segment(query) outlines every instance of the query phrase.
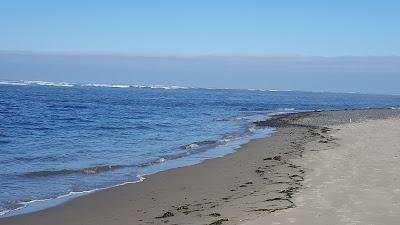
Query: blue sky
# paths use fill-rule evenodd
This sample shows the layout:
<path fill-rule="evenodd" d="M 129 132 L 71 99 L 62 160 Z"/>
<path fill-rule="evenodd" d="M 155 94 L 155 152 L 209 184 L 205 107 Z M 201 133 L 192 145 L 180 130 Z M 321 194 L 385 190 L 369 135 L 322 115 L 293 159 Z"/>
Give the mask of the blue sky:
<path fill-rule="evenodd" d="M 139 1 L 73 0 L 0 0 L 0 80 L 37 80 L 91 83 L 154 84 L 202 87 L 272 89 L 400 94 L 400 2 L 385 0 L 317 0 L 313 1 L 305 0 L 258 0 L 180 0 Z"/>
<path fill-rule="evenodd" d="M 40 0 L 1 0 L 0 5 L 0 50 L 56 51 L 61 52 L 105 52 L 139 54 L 162 54 L 166 55 L 185 54 L 288 54 L 322 56 L 365 55 L 400 55 L 400 1 L 385 1 L 343 0 L 327 1 L 251 0 L 246 1 L 232 0 L 171 0 L 165 1 L 144 0 L 140 1 L 130 0 L 123 1 L 89 0 L 48 1 Z"/>

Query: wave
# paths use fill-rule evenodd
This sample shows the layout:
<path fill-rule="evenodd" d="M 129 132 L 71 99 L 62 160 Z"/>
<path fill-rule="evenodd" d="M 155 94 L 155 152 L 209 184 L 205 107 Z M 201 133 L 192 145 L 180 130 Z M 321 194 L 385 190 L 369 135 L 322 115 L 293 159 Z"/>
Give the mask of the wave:
<path fill-rule="evenodd" d="M 276 92 L 292 92 L 295 90 L 289 90 L 291 89 L 285 90 L 271 89 L 269 90 L 259 90 L 261 91 Z"/>
<path fill-rule="evenodd" d="M 141 168 L 146 167 L 165 162 L 165 161 L 170 160 L 181 158 L 188 155 L 184 153 L 182 154 L 167 155 L 151 160 L 144 162 L 136 164 L 126 165 L 101 165 L 97 166 L 78 169 L 71 169 L 51 170 L 47 170 L 27 172 L 19 175 L 21 177 L 31 178 L 35 178 L 55 176 L 64 176 L 73 174 L 86 175 L 95 175 L 101 173 L 109 172 L 120 169 L 129 168 Z"/>
<path fill-rule="evenodd" d="M 14 212 L 16 216 L 17 215 L 19 211 L 33 204 L 37 203 L 41 203 L 48 202 L 56 200 L 64 200 L 63 202 L 71 199 L 72 198 L 77 197 L 91 193 L 98 191 L 103 190 L 128 184 L 138 183 L 143 181 L 146 179 L 142 176 L 137 176 L 138 180 L 126 182 L 106 187 L 101 188 L 97 188 L 89 190 L 79 191 L 72 191 L 66 194 L 61 195 L 50 198 L 41 199 L 37 199 L 28 201 L 24 201 L 17 203 L 15 208 L 6 210 L 0 211 L 0 217 L 7 216 L 14 216 L 12 215 L 8 215 Z M 52 206 L 47 205 L 47 207 L 42 207 L 43 210 L 44 209 Z M 39 210 L 40 208 L 40 207 L 34 209 L 34 211 Z"/>
<path fill-rule="evenodd" d="M 240 133 L 223 136 L 222 138 L 215 140 L 210 140 L 198 141 L 185 145 L 180 146 L 180 149 L 190 151 L 202 149 L 207 149 L 214 148 L 217 146 L 226 144 L 230 142 L 238 140 L 245 137 L 250 136 L 256 132 L 257 131 L 257 127 L 255 125 L 251 124 L 249 125 L 248 125 L 244 131 Z M 246 117 L 247 120 L 251 117 Z"/>
<path fill-rule="evenodd" d="M 204 141 L 194 142 L 193 143 L 181 146 L 180 147 L 181 149 L 186 150 L 190 150 L 197 149 L 201 147 L 213 145 L 217 144 L 219 142 L 216 140 L 208 140 Z"/>
<path fill-rule="evenodd" d="M 93 83 L 76 83 L 62 82 L 42 81 L 20 80 L 0 80 L 0 85 L 16 85 L 20 86 L 31 85 L 47 86 L 66 87 L 91 87 L 114 88 L 135 88 L 158 89 L 170 90 L 181 89 L 194 89 L 217 90 L 244 90 L 251 91 L 274 92 L 290 92 L 293 90 L 280 90 L 252 89 L 230 88 L 217 88 L 195 87 L 190 87 L 171 85 L 161 85 L 157 84 L 153 85 L 128 84 L 115 84 Z"/>
<path fill-rule="evenodd" d="M 38 177 L 58 176 L 65 175 L 73 174 L 92 175 L 107 172 L 122 168 L 129 167 L 128 165 L 103 165 L 99 166 L 91 167 L 80 169 L 72 169 L 52 170 L 47 170 L 39 171 L 29 172 L 22 174 L 22 176 L 31 178 Z"/>
<path fill-rule="evenodd" d="M 46 156 L 15 156 L 12 160 L 18 161 L 26 163 L 34 161 L 56 161 L 67 157 L 64 156 L 48 155 Z"/>
<path fill-rule="evenodd" d="M 8 140 L 0 140 L 0 144 L 8 144 L 12 142 Z"/>
<path fill-rule="evenodd" d="M 22 82 L 14 81 L 0 81 L 0 85 L 14 85 L 21 86 L 28 85 L 30 84 Z"/>
<path fill-rule="evenodd" d="M 0 84 L 5 85 L 17 85 L 21 86 L 30 85 L 51 86 L 64 87 L 72 87 L 75 85 L 65 82 L 59 82 L 41 81 L 32 81 L 24 80 L 14 81 L 2 80 L 1 82 L 0 80 Z"/>
<path fill-rule="evenodd" d="M 171 160 L 182 158 L 190 155 L 207 151 L 211 149 L 227 145 L 230 148 L 237 148 L 236 140 L 248 140 L 245 138 L 250 138 L 254 136 L 248 134 L 256 134 L 256 126 L 250 125 L 241 133 L 234 135 L 227 135 L 219 139 L 211 140 L 198 141 L 180 147 L 186 151 L 181 151 L 180 153 L 169 155 L 165 155 L 149 161 L 137 164 L 128 165 L 101 165 L 79 169 L 71 169 L 51 170 L 35 171 L 22 174 L 21 176 L 33 179 L 54 176 L 65 176 L 73 174 L 89 176 L 109 172 L 120 169 L 134 167 L 138 168 L 147 167 L 165 162 Z M 0 212 L 0 216 L 10 216 L 22 213 L 26 213 L 33 208 L 34 211 L 38 210 L 38 206 L 40 207 L 47 206 L 44 208 L 55 206 L 55 205 L 48 206 L 51 204 L 59 204 L 60 201 L 52 201 L 56 199 L 64 199 L 68 200 L 75 196 L 77 196 L 112 187 L 133 183 L 139 182 L 143 180 L 143 174 L 139 174 L 139 181 L 127 182 L 109 187 L 83 191 L 79 192 L 70 192 L 60 196 L 44 199 L 21 202 L 15 205 L 15 208 L 4 210 Z M 227 143 L 236 143 L 233 147 Z M 26 208 L 31 205 L 32 207 Z"/>
<path fill-rule="evenodd" d="M 194 150 L 206 148 L 209 149 L 209 148 L 213 148 L 219 145 L 223 145 L 229 142 L 240 139 L 240 138 L 244 137 L 250 133 L 254 133 L 256 130 L 255 126 L 252 126 L 247 128 L 243 133 L 236 135 L 228 135 L 223 137 L 223 138 L 215 140 L 208 140 L 195 142 L 186 145 L 180 146 L 180 149 L 189 151 Z"/>
<path fill-rule="evenodd" d="M 99 87 L 114 88 L 127 88 L 131 87 L 130 85 L 114 84 L 83 84 L 79 86 L 94 87 Z"/>
<path fill-rule="evenodd" d="M 178 147 L 186 152 L 177 153 L 169 155 L 164 155 L 159 157 L 159 158 L 136 164 L 118 165 L 99 165 L 97 166 L 78 169 L 45 170 L 29 172 L 21 174 L 20 176 L 30 178 L 46 177 L 55 176 L 62 176 L 74 174 L 85 175 L 95 175 L 101 173 L 110 172 L 118 169 L 129 168 L 141 168 L 150 166 L 170 160 L 178 159 L 192 154 L 203 152 L 215 147 L 226 144 L 233 141 L 249 136 L 256 132 L 257 128 L 255 125 L 251 124 L 242 132 L 235 135 L 227 135 L 219 139 L 214 140 L 210 140 L 198 141 L 185 145 Z M 23 158 L 23 160 L 29 160 L 30 158 L 27 159 Z"/>
<path fill-rule="evenodd" d="M 168 90 L 173 89 L 196 89 L 193 87 L 188 87 L 176 86 L 172 86 L 156 85 L 149 85 L 151 86 L 146 86 L 144 87 L 155 89 L 164 89 Z"/>
<path fill-rule="evenodd" d="M 65 82 L 55 82 L 39 81 L 24 81 L 29 84 L 30 84 L 46 86 L 50 86 L 67 87 L 72 87 L 75 85 Z"/>
<path fill-rule="evenodd" d="M 74 191 L 61 195 L 49 198 L 18 202 L 15 206 L 15 208 L 0 211 L 0 217 L 8 216 L 12 216 L 44 209 L 55 206 L 73 198 L 77 197 L 98 191 L 129 184 L 141 182 L 146 178 L 142 177 L 146 174 L 137 175 L 138 180 L 125 182 L 110 186 L 81 191 Z M 96 174 L 129 167 L 145 167 L 160 163 L 164 163 L 166 161 L 180 158 L 188 156 L 187 151 L 182 153 L 173 155 L 167 155 L 154 160 L 137 165 L 105 165 L 85 168 L 83 169 L 70 169 L 50 171 L 40 171 L 25 173 L 24 176 L 33 177 L 59 176 L 72 174 L 76 173 L 86 175 L 94 175 Z M 218 140 L 209 140 L 192 143 L 192 146 L 197 145 L 201 146 L 220 145 L 225 144 L 234 140 L 239 140 L 240 136 L 227 136 Z M 32 205 L 32 209 L 27 208 Z M 248 128 L 252 129 L 253 126 Z"/>
<path fill-rule="evenodd" d="M 41 81 L 21 80 L 20 80 L 0 80 L 0 85 L 16 85 L 20 86 L 33 85 L 48 86 L 69 87 L 94 87 L 115 88 L 139 88 L 160 89 L 170 90 L 173 89 L 197 89 L 193 87 L 174 86 L 176 85 L 169 86 L 163 85 L 142 85 L 120 84 L 111 84 L 93 83 L 81 84 L 77 83 L 61 82 Z"/>

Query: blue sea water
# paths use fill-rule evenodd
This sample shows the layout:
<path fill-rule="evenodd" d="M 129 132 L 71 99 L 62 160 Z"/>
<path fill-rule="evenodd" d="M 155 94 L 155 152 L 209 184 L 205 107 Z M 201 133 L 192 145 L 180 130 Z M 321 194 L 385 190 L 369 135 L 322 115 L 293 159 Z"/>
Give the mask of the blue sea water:
<path fill-rule="evenodd" d="M 128 182 L 140 181 L 143 175 L 171 168 L 194 164 L 209 158 L 219 157 L 231 152 L 241 144 L 248 142 L 251 138 L 267 136 L 273 132 L 273 128 L 260 129 L 254 126 L 253 121 L 268 119 L 272 114 L 313 110 L 388 107 L 400 107 L 400 96 L 356 94 L 319 93 L 287 91 L 241 90 L 189 88 L 154 86 L 110 85 L 84 85 L 61 83 L 20 81 L 16 82 L 2 81 L 0 85 L 0 213 L 6 216 L 38 201 L 56 199 Z"/>

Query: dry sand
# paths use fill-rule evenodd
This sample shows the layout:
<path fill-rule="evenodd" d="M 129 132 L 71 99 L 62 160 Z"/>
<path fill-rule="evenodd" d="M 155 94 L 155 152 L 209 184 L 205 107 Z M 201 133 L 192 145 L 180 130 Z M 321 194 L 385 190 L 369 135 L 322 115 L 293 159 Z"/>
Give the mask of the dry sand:
<path fill-rule="evenodd" d="M 306 225 L 313 224 L 339 224 L 354 225 L 358 224 L 379 225 L 400 225 L 400 119 L 387 119 L 340 125 L 330 127 L 336 131 L 331 134 L 337 141 L 337 146 L 330 148 L 324 149 L 319 142 L 308 143 L 302 159 L 297 162 L 304 167 L 309 168 L 307 172 L 303 183 L 304 187 L 300 192 L 294 195 L 295 208 L 278 212 L 244 224 L 249 225 L 274 224 L 302 224 Z"/>
<path fill-rule="evenodd" d="M 399 110 L 362 110 L 355 111 L 317 112 L 278 117 L 261 125 L 275 126 L 279 130 L 269 138 L 256 139 L 244 145 L 236 152 L 225 157 L 209 160 L 197 165 L 169 170 L 148 176 L 146 180 L 140 183 L 121 186 L 97 192 L 68 202 L 59 206 L 33 213 L 0 219 L 0 224 L 41 225 L 105 225 L 150 224 L 265 224 L 299 222 L 304 218 L 305 224 L 349 224 L 353 220 L 369 219 L 384 222 L 374 224 L 388 224 L 395 220 L 399 209 L 395 198 L 400 192 L 395 186 L 400 181 L 395 179 L 399 171 L 396 167 L 395 151 L 399 149 L 399 135 L 399 120 L 381 120 L 400 115 Z M 346 125 L 340 125 L 340 131 L 336 131 L 338 124 L 346 124 L 351 117 L 353 121 L 360 122 L 369 119 L 380 119 L 372 122 Z M 368 147 L 369 151 L 363 152 L 362 146 Z M 315 215 L 320 215 L 320 221 L 315 220 Z M 366 132 L 365 127 L 374 133 Z M 378 208 L 377 202 L 381 203 Z"/>

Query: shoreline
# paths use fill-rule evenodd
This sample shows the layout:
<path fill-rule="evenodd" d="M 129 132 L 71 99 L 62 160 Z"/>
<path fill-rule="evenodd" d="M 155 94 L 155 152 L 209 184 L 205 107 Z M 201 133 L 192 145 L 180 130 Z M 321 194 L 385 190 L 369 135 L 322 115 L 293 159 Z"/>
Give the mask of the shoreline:
<path fill-rule="evenodd" d="M 304 150 L 304 145 L 313 140 L 321 138 L 321 133 L 329 133 L 319 128 L 326 125 L 344 123 L 348 122 L 348 117 L 342 115 L 351 114 L 354 123 L 365 119 L 378 119 L 399 113 L 396 109 L 371 109 L 363 110 L 311 112 L 274 116 L 274 118 L 260 123 L 257 125 L 277 127 L 277 131 L 269 137 L 254 139 L 243 145 L 234 152 L 219 158 L 209 159 L 195 165 L 172 169 L 146 176 L 143 182 L 123 185 L 102 190 L 74 199 L 54 207 L 33 213 L 1 218 L 0 224 L 23 224 L 27 221 L 31 224 L 122 224 L 126 223 L 141 224 L 151 223 L 182 224 L 211 224 L 218 221 L 228 224 L 234 224 L 253 219 L 263 214 L 293 207 L 292 195 L 300 189 L 306 169 L 291 162 L 301 158 Z M 335 118 L 328 120 L 323 115 L 335 114 Z M 323 135 L 327 145 L 335 143 Z M 274 199 L 274 206 L 268 203 L 267 199 Z M 269 171 L 272 167 L 274 172 Z M 219 170 L 220 174 L 214 172 Z"/>
<path fill-rule="evenodd" d="M 114 184 L 109 186 L 76 192 L 73 191 L 68 193 L 57 196 L 53 198 L 36 199 L 24 202 L 17 203 L 22 206 L 14 209 L 2 211 L 0 213 L 0 222 L 4 218 L 14 217 L 46 210 L 58 206 L 75 199 L 78 198 L 101 191 L 114 188 L 120 186 L 134 184 L 144 181 L 148 177 L 160 172 L 191 166 L 201 163 L 207 160 L 219 158 L 234 153 L 244 145 L 255 139 L 266 138 L 272 135 L 275 131 L 275 129 L 270 127 L 259 127 L 251 136 L 243 136 L 239 139 L 229 142 L 222 145 L 218 145 L 213 148 L 206 151 L 190 155 L 172 160 L 170 165 L 164 164 L 154 164 L 148 167 L 148 173 L 140 174 L 137 176 L 137 180 Z M 293 114 L 301 112 L 289 112 L 281 114 Z M 271 117 L 276 116 L 273 114 L 266 116 Z M 257 126 L 255 122 L 251 122 L 252 125 Z M 210 153 L 213 151 L 218 153 Z"/>

